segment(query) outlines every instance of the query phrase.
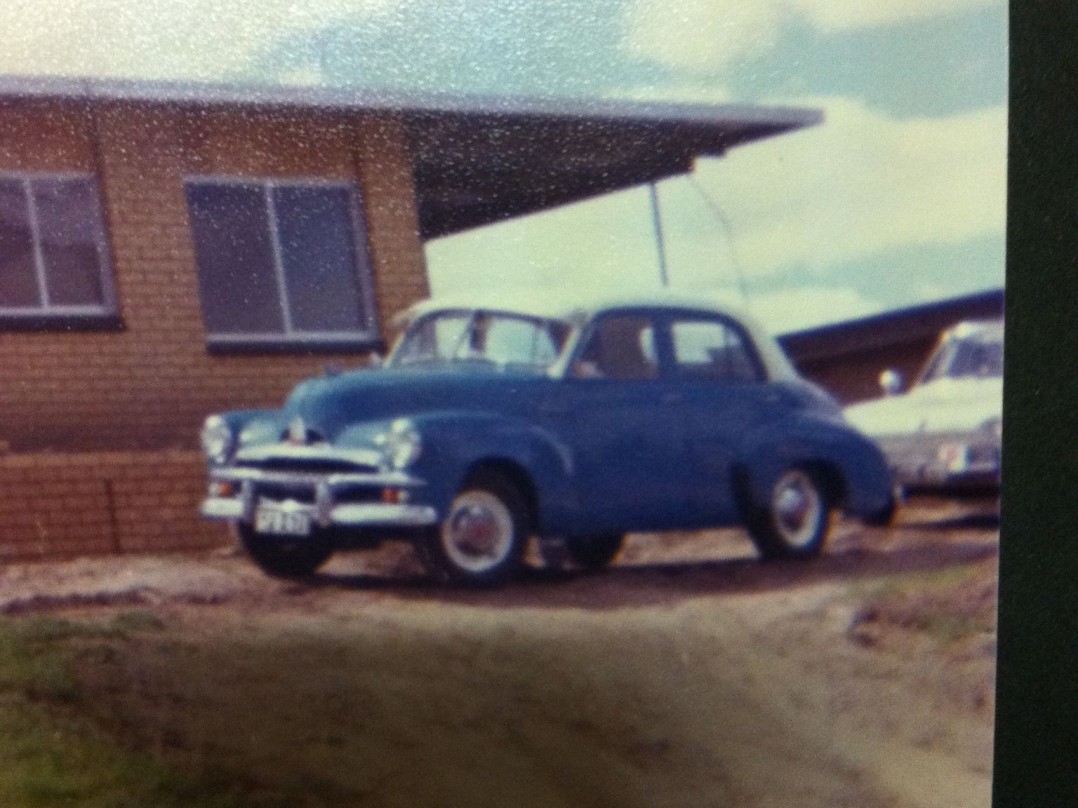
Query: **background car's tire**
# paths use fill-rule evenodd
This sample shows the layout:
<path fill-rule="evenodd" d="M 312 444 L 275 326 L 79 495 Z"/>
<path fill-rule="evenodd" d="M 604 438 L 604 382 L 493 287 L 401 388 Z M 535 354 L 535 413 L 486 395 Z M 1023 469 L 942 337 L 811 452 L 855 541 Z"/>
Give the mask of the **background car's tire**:
<path fill-rule="evenodd" d="M 821 551 L 831 527 L 832 505 L 830 493 L 817 474 L 807 468 L 793 467 L 781 473 L 772 488 L 765 503 L 747 506 L 746 527 L 761 557 L 765 560 L 785 558 L 804 558 L 818 555 Z"/>
<path fill-rule="evenodd" d="M 331 543 L 324 537 L 316 534 L 308 537 L 294 539 L 257 533 L 250 525 L 240 524 L 238 530 L 242 545 L 254 562 L 267 574 L 274 577 L 286 579 L 300 579 L 308 577 L 327 561 L 333 551 Z"/>
<path fill-rule="evenodd" d="M 900 502 L 904 501 L 904 495 L 901 489 L 896 487 L 895 491 L 886 505 L 878 511 L 863 518 L 863 523 L 868 526 L 875 527 L 891 527 L 895 522 Z"/>
<path fill-rule="evenodd" d="M 440 582 L 469 586 L 492 586 L 503 582 L 513 576 L 521 566 L 532 521 L 524 498 L 516 487 L 499 475 L 481 472 L 469 478 L 454 499 L 441 525 L 426 535 L 418 555 L 432 576 Z"/>
<path fill-rule="evenodd" d="M 596 570 L 610 563 L 620 551 L 624 543 L 624 537 L 621 533 L 611 535 L 587 536 L 572 537 L 566 540 L 565 546 L 568 556 L 576 565 L 587 570 Z"/>

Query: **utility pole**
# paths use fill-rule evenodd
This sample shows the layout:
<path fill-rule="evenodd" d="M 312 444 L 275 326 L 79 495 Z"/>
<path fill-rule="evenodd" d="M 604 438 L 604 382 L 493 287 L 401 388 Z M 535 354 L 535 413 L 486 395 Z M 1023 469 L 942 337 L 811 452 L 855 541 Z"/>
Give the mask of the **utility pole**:
<path fill-rule="evenodd" d="M 657 191 L 657 184 L 653 180 L 649 185 L 652 212 L 658 252 L 660 282 L 664 288 L 668 286 L 668 280 L 666 258 L 665 244 Z"/>

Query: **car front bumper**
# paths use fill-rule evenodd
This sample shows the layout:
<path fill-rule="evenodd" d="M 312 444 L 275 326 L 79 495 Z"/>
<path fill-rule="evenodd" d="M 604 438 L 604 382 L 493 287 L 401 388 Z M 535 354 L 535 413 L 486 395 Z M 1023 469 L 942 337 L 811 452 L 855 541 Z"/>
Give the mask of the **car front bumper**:
<path fill-rule="evenodd" d="M 886 439 L 880 441 L 896 484 L 907 489 L 998 489 L 1000 484 L 1001 462 L 1000 441 L 987 438 L 980 433 L 969 436 L 956 435 L 940 436 L 920 436 Z"/>
<path fill-rule="evenodd" d="M 434 507 L 412 501 L 415 492 L 423 486 L 422 481 L 400 472 L 354 473 L 330 473 L 275 471 L 244 467 L 211 468 L 209 491 L 200 508 L 201 515 L 208 519 L 257 524 L 261 513 L 273 512 L 288 515 L 289 519 L 321 528 L 420 528 L 437 524 L 438 514 Z"/>

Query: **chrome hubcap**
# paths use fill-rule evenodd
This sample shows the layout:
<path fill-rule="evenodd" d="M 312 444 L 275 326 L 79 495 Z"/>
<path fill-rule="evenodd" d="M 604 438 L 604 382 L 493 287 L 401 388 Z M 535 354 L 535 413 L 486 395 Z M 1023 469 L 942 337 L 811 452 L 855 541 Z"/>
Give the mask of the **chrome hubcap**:
<path fill-rule="evenodd" d="M 467 491 L 456 498 L 441 531 L 442 545 L 447 557 L 457 566 L 470 572 L 484 572 L 496 566 L 506 558 L 512 548 L 514 525 L 512 515 L 500 499 L 486 491 Z"/>
<path fill-rule="evenodd" d="M 824 515 L 825 507 L 819 492 L 813 482 L 805 472 L 793 470 L 785 473 L 774 487 L 773 508 L 775 525 L 786 543 L 793 547 L 802 547 L 810 543 L 815 536 L 821 519 Z"/>

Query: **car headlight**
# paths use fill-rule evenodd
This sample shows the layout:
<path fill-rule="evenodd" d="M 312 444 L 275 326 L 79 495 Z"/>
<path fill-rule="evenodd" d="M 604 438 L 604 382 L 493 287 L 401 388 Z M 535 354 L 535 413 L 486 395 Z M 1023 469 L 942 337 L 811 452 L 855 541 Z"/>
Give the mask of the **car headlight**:
<path fill-rule="evenodd" d="M 201 446 L 208 459 L 215 463 L 222 463 L 227 461 L 234 447 L 234 438 L 232 430 L 224 418 L 216 415 L 211 415 L 205 421 L 200 433 Z"/>
<path fill-rule="evenodd" d="M 405 468 L 413 463 L 420 455 L 422 448 L 422 443 L 419 435 L 414 425 L 409 419 L 402 418 L 394 420 L 386 431 L 378 435 L 375 439 L 375 443 L 381 450 L 385 464 L 391 468 L 398 470 Z"/>

